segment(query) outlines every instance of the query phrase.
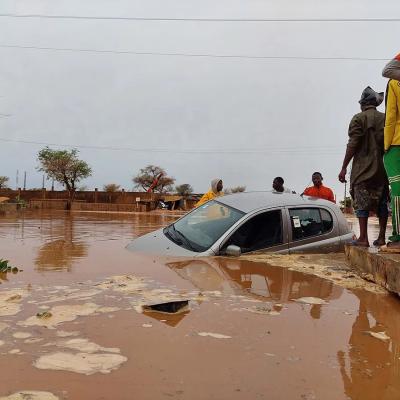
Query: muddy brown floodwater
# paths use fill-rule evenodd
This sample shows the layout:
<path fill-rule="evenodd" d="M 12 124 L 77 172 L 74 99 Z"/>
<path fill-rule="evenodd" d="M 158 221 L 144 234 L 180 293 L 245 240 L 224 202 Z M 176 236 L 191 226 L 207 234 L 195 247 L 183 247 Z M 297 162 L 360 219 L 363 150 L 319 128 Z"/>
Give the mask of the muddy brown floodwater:
<path fill-rule="evenodd" d="M 207 258 L 190 260 L 166 259 L 128 252 L 125 247 L 131 239 L 171 222 L 175 216 L 146 214 L 127 215 L 87 214 L 26 213 L 18 217 L 0 217 L 0 256 L 24 271 L 0 274 L 0 399 L 191 399 L 222 399 L 377 400 L 396 400 L 400 398 L 400 304 L 398 299 L 390 295 L 361 288 L 351 290 L 328 279 L 295 270 L 298 263 L 337 263 L 341 256 L 324 257 L 316 255 L 305 259 L 275 256 L 262 259 Z M 189 309 L 174 315 L 143 311 L 142 305 L 173 300 L 189 300 Z"/>

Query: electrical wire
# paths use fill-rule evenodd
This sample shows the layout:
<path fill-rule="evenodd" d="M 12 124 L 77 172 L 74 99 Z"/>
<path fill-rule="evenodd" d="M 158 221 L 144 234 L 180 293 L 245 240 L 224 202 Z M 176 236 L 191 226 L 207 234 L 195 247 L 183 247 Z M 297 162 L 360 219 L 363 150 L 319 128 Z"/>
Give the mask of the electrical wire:
<path fill-rule="evenodd" d="M 0 17 L 11 18 L 26 18 L 49 19 L 88 20 L 108 20 L 131 21 L 143 21 L 166 22 L 231 22 L 254 23 L 272 22 L 299 23 L 329 22 L 338 23 L 351 23 L 390 22 L 400 22 L 400 18 L 328 18 L 196 18 L 162 17 L 140 17 L 118 16 L 90 16 L 68 15 L 29 14 L 0 13 Z"/>
<path fill-rule="evenodd" d="M 313 57 L 291 56 L 268 56 L 224 54 L 200 53 L 162 52 L 142 52 L 126 50 L 127 51 L 119 50 L 104 50 L 85 48 L 64 48 L 52 47 L 30 46 L 16 45 L 0 44 L 0 48 L 33 50 L 62 52 L 75 52 L 92 53 L 109 54 L 132 55 L 157 56 L 193 57 L 198 58 L 244 59 L 277 60 L 302 60 L 306 61 L 310 60 L 315 61 L 321 60 L 340 61 L 389 61 L 389 58 L 375 58 L 353 57 Z"/>
<path fill-rule="evenodd" d="M 36 141 L 0 138 L 0 141 L 6 142 L 45 146 L 76 148 L 117 151 L 125 151 L 149 153 L 170 153 L 193 154 L 262 154 L 301 155 L 309 155 L 310 151 L 314 151 L 318 154 L 331 155 L 343 154 L 338 150 L 346 148 L 344 146 L 336 146 L 332 147 L 322 146 L 304 146 L 288 147 L 284 146 L 280 147 L 272 147 L 270 146 L 266 149 L 219 149 L 184 149 L 152 148 L 117 147 L 113 146 L 84 145 L 70 144 L 64 144 Z"/>

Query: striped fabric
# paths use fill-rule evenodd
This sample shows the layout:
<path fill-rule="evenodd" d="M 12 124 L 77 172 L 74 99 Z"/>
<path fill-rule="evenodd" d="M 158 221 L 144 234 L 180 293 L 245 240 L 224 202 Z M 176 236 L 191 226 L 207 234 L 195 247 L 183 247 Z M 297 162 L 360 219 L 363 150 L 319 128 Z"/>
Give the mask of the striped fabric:
<path fill-rule="evenodd" d="M 391 189 L 392 222 L 393 228 L 393 233 L 389 240 L 393 242 L 400 241 L 400 146 L 392 146 L 384 156 L 384 163 L 386 171 L 388 176 Z"/>

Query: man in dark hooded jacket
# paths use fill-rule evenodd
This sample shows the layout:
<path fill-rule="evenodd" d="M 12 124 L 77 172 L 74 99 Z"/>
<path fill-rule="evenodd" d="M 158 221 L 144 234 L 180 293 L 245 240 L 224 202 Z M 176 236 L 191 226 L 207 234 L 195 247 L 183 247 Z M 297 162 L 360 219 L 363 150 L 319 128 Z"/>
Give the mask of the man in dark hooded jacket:
<path fill-rule="evenodd" d="M 385 244 L 385 237 L 388 215 L 388 181 L 383 163 L 384 147 L 384 129 L 385 115 L 376 109 L 382 102 L 385 94 L 376 92 L 368 86 L 363 92 L 359 103 L 361 107 L 361 113 L 356 114 L 351 120 L 348 133 L 349 137 L 345 156 L 339 176 L 340 182 L 345 182 L 348 165 L 353 158 L 352 169 L 350 179 L 350 192 L 353 199 L 353 206 L 359 221 L 360 235 L 353 245 L 369 247 L 368 230 L 368 219 L 370 211 L 375 212 L 379 218 L 380 229 L 378 238 L 374 241 L 374 245 L 380 246 Z"/>

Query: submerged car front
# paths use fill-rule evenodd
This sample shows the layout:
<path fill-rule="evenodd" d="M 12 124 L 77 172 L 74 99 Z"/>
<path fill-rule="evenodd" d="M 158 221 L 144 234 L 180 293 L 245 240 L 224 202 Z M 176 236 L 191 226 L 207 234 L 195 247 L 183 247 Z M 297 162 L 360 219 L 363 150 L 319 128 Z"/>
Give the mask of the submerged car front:
<path fill-rule="evenodd" d="M 212 200 L 193 210 L 172 224 L 166 227 L 140 237 L 131 242 L 127 247 L 128 250 L 159 254 L 160 255 L 183 256 L 206 256 L 218 254 L 218 246 L 216 244 L 222 236 L 245 216 L 244 212 L 214 200 Z"/>

